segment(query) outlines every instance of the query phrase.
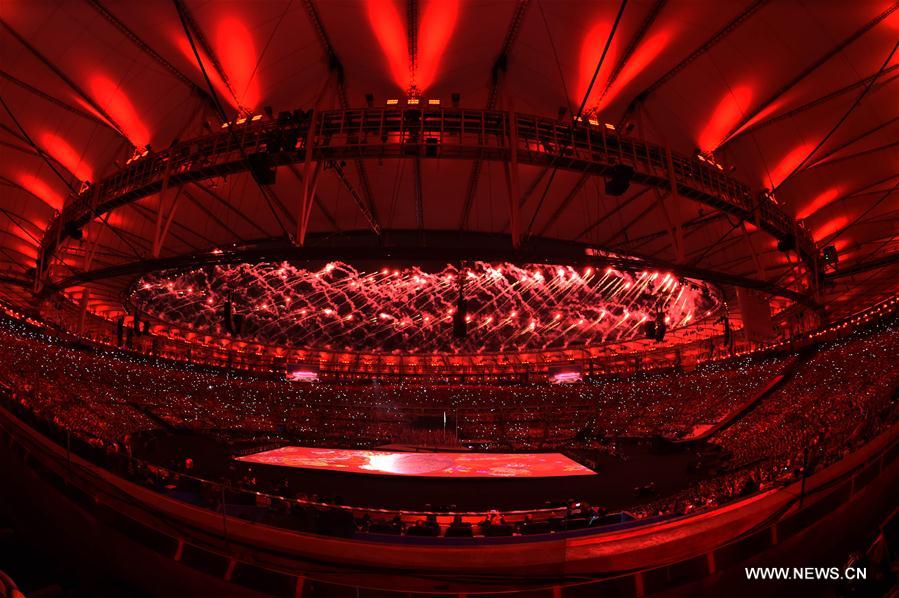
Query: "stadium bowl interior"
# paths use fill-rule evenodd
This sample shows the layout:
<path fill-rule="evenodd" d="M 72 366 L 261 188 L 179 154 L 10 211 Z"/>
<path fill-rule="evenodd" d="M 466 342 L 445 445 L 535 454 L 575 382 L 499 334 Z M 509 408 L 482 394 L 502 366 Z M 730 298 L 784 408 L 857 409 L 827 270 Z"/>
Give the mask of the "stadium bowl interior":
<path fill-rule="evenodd" d="M 899 3 L 673 0 L 269 0 L 3 0 L 0 14 L 0 596 L 34 595 L 433 596 L 552 597 L 803 593 L 813 567 L 821 595 L 883 595 L 895 585 L 899 550 L 898 263 Z M 753 579 L 755 567 L 789 567 L 780 579 Z"/>

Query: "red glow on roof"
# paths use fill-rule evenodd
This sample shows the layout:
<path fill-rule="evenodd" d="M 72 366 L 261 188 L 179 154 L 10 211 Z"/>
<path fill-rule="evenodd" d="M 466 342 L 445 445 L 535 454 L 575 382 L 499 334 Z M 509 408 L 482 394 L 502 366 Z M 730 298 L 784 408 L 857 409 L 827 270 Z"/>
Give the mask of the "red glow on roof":
<path fill-rule="evenodd" d="M 104 75 L 94 75 L 90 80 L 90 89 L 94 99 L 109 115 L 122 130 L 122 132 L 135 147 L 142 147 L 148 144 L 151 138 L 150 132 L 127 95 L 122 91 L 121 87 Z"/>
<path fill-rule="evenodd" d="M 218 55 L 222 68 L 227 76 L 239 104 L 244 108 L 251 109 L 255 108 L 259 101 L 259 87 L 255 79 L 257 63 L 257 54 L 254 41 L 251 32 L 241 20 L 233 16 L 227 16 L 220 21 L 216 29 L 216 49 L 212 51 Z"/>
<path fill-rule="evenodd" d="M 26 231 L 21 228 L 17 226 L 14 226 L 9 228 L 6 232 L 31 245 L 36 245 L 38 241 L 35 239 L 40 237 L 39 233 L 33 237 L 29 235 Z"/>
<path fill-rule="evenodd" d="M 806 157 L 814 148 L 814 144 L 808 143 L 803 143 L 792 150 L 784 157 L 770 173 L 770 181 L 772 188 L 781 184 Z"/>
<path fill-rule="evenodd" d="M 227 86 L 212 66 L 212 62 L 206 54 L 198 46 L 197 50 L 206 69 L 206 72 L 219 97 L 226 101 L 235 108 L 239 108 L 236 100 L 229 91 Z M 199 76 L 199 67 L 195 56 L 189 42 L 180 29 L 175 28 L 170 31 L 171 38 L 178 49 L 189 63 L 196 68 Z"/>
<path fill-rule="evenodd" d="M 732 139 L 744 131 L 760 123 L 766 119 L 775 115 L 781 108 L 784 104 L 784 99 L 778 99 L 765 107 L 742 126 L 725 139 L 720 142 L 723 143 Z"/>
<path fill-rule="evenodd" d="M 617 93 L 623 89 L 637 76 L 653 63 L 659 55 L 669 44 L 673 36 L 671 28 L 658 32 L 646 39 L 635 51 L 623 67 L 609 91 L 602 100 L 603 105 L 610 103 Z"/>
<path fill-rule="evenodd" d="M 840 187 L 831 187 L 818 195 L 796 213 L 796 219 L 805 219 L 811 216 L 821 209 L 829 205 L 837 199 L 842 191 Z"/>
<path fill-rule="evenodd" d="M 585 36 L 581 44 L 578 72 L 578 81 L 575 91 L 576 95 L 574 99 L 578 104 L 582 102 L 598 65 L 609 34 L 611 30 L 611 23 L 605 20 L 601 20 L 593 25 Z M 594 106 L 604 86 L 605 77 L 610 71 L 616 60 L 616 44 L 614 39 L 605 57 L 602 67 L 585 105 L 586 107 Z"/>
<path fill-rule="evenodd" d="M 833 244 L 835 248 L 838 252 L 842 252 L 843 250 L 848 248 L 852 240 L 845 238 L 841 238 L 836 240 Z"/>
<path fill-rule="evenodd" d="M 823 240 L 837 232 L 849 223 L 849 218 L 846 216 L 839 216 L 832 219 L 813 231 L 813 236 L 816 242 Z"/>
<path fill-rule="evenodd" d="M 367 13 L 371 26 L 388 62 L 392 77 L 399 87 L 405 90 L 409 86 L 411 73 L 409 62 L 406 27 L 393 0 L 366 0 Z"/>
<path fill-rule="evenodd" d="M 41 179 L 33 175 L 26 174 L 19 177 L 20 184 L 29 192 L 40 199 L 49 206 L 55 210 L 59 210 L 63 207 L 64 198 Z"/>
<path fill-rule="evenodd" d="M 82 155 L 78 152 L 64 139 L 55 134 L 47 132 L 41 135 L 39 139 L 43 150 L 45 151 L 62 164 L 68 171 L 72 173 L 81 181 L 93 181 L 93 172 L 91 166 L 85 162 Z"/>
<path fill-rule="evenodd" d="M 38 255 L 38 251 L 36 247 L 25 243 L 14 243 L 7 246 L 12 248 L 12 249 L 28 258 L 36 260 Z"/>
<path fill-rule="evenodd" d="M 736 125 L 743 116 L 753 97 L 753 91 L 750 86 L 745 84 L 732 87 L 718 103 L 708 120 L 697 141 L 699 147 L 703 152 L 708 152 L 717 148 L 731 129 Z"/>
<path fill-rule="evenodd" d="M 422 17 L 417 38 L 419 42 L 415 79 L 415 84 L 420 91 L 424 90 L 434 81 L 442 58 L 456 25 L 459 9 L 459 0 L 430 0 L 425 7 Z"/>

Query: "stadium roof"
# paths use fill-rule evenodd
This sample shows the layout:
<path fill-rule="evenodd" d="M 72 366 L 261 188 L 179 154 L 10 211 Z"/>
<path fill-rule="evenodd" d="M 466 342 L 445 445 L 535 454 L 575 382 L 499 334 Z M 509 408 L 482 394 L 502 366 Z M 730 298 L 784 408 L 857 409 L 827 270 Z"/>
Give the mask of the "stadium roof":
<path fill-rule="evenodd" d="M 333 110 L 432 100 L 464 108 L 512 111 L 567 121 L 579 113 L 690 157 L 698 151 L 757 192 L 768 188 L 784 212 L 802 222 L 819 247 L 836 246 L 840 268 L 827 287 L 827 304 L 838 313 L 895 292 L 899 180 L 899 3 L 869 0 L 853 2 L 710 1 L 400 0 L 274 0 L 263 2 L 176 0 L 5 0 L 0 8 L 0 152 L 0 266 L 3 295 L 19 303 L 31 301 L 31 289 L 13 283 L 31 278 L 45 233 L 55 214 L 86 181 L 98 182 L 124 166 L 139 147 L 159 151 L 220 129 L 223 120 L 295 109 Z M 602 176 L 536 164 L 519 164 L 522 234 L 583 242 L 616 251 L 758 280 L 790 284 L 798 259 L 777 249 L 777 240 L 755 225 L 681 196 L 674 205 L 661 191 L 635 183 L 622 197 L 605 194 Z M 150 259 L 162 225 L 167 230 L 157 254 L 171 258 L 264 239 L 290 237 L 296 229 L 307 171 L 302 164 L 279 167 L 276 184 L 265 187 L 244 171 L 186 184 L 179 195 L 166 195 L 161 219 L 157 193 L 96 215 L 85 227 L 83 240 L 68 242 L 58 253 L 70 272 Z M 308 228 L 310 239 L 326 239 L 368 229 L 506 233 L 510 217 L 505 164 L 497 160 L 391 158 L 339 161 L 317 176 Z M 120 312 L 123 280 L 109 279 L 91 283 L 90 309 L 113 314 Z"/>

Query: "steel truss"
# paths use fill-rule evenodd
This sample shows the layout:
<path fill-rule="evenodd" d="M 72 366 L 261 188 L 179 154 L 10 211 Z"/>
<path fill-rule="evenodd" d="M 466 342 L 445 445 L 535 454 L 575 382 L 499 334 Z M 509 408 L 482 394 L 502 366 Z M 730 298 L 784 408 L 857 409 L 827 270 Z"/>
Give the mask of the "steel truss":
<path fill-rule="evenodd" d="M 66 238 L 98 216 L 172 187 L 244 171 L 261 161 L 273 167 L 303 163 L 310 157 L 313 162 L 337 163 L 350 159 L 453 159 L 486 160 L 556 168 L 604 176 L 618 163 L 634 167 L 633 182 L 665 190 L 675 190 L 677 194 L 751 222 L 796 250 L 811 271 L 817 253 L 812 237 L 767 196 L 757 194 L 712 164 L 673 153 L 663 146 L 622 135 L 606 125 L 569 122 L 507 111 L 468 109 L 400 107 L 336 110 L 311 113 L 294 112 L 300 118 L 247 120 L 226 125 L 220 131 L 176 144 L 162 152 L 151 152 L 78 194 L 70 197 L 62 211 L 52 220 L 42 240 L 36 277 L 38 286 L 47 281 L 56 252 Z M 512 240 L 520 237 L 520 231 L 511 230 Z"/>

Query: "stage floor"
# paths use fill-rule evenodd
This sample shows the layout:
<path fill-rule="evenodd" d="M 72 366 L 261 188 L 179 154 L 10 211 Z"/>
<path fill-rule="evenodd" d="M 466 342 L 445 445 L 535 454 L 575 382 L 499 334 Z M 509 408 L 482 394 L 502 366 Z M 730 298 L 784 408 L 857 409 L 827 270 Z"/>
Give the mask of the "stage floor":
<path fill-rule="evenodd" d="M 444 478 L 542 478 L 596 475 L 596 472 L 559 453 L 476 453 L 454 452 L 407 452 L 337 449 L 290 446 L 236 458 L 244 462 L 295 468 L 378 475 Z"/>

